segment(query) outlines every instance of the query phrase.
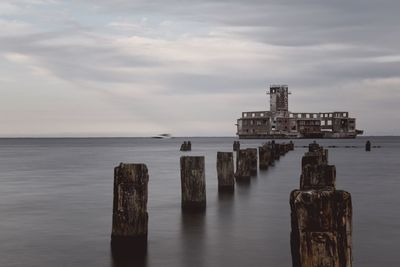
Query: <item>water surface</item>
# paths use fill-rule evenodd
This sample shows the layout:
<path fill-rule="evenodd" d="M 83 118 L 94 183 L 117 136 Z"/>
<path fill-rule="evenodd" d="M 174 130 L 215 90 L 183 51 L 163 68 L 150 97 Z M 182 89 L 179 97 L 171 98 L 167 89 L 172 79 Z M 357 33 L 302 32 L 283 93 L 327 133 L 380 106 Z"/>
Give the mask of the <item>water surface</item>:
<path fill-rule="evenodd" d="M 289 239 L 290 229 L 289 193 L 299 186 L 300 162 L 306 148 L 298 147 L 276 162 L 275 166 L 253 178 L 249 185 L 236 186 L 234 195 L 218 194 L 216 174 L 216 151 L 231 151 L 234 138 L 192 138 L 192 152 L 179 152 L 180 143 L 188 139 L 177 138 L 166 140 L 139 138 L 77 139 L 0 139 L 0 266 L 120 266 L 125 265 L 112 259 L 110 246 L 113 182 L 113 168 L 121 162 L 147 164 L 149 171 L 149 240 L 147 257 L 126 266 L 247 266 L 290 267 L 291 263 Z M 400 199 L 398 195 L 400 191 L 400 137 L 369 137 L 373 145 L 383 146 L 366 153 L 363 147 L 367 139 L 363 138 L 352 140 L 317 140 L 321 145 L 360 146 L 359 148 L 329 148 L 329 162 L 337 166 L 337 188 L 351 192 L 353 200 L 353 248 L 354 266 L 367 267 L 397 267 L 400 263 L 398 248 L 400 241 Z M 180 184 L 179 159 L 181 155 L 205 155 L 206 162 L 207 209 L 205 213 L 189 216 L 182 214 L 180 206 Z M 261 144 L 262 140 L 241 140 L 242 147 L 256 147 Z M 311 140 L 295 140 L 296 146 L 307 145 Z"/>

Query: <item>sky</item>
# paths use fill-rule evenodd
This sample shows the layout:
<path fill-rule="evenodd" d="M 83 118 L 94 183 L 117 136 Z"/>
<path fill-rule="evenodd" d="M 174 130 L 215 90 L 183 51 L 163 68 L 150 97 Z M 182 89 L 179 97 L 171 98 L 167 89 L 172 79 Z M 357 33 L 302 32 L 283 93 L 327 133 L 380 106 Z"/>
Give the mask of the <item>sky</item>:
<path fill-rule="evenodd" d="M 350 111 L 350 115 L 357 118 L 357 128 L 365 130 L 365 135 L 400 135 L 400 15 L 400 0 L 338 0 L 332 1 L 310 0 L 200 0 L 112 0 L 0 0 L 0 137 L 13 137 L 149 136 L 168 132 L 176 136 L 234 136 L 236 132 L 235 124 L 242 111 L 269 110 L 269 101 L 266 91 L 271 84 L 288 84 L 290 92 L 289 109 L 294 112 Z"/>

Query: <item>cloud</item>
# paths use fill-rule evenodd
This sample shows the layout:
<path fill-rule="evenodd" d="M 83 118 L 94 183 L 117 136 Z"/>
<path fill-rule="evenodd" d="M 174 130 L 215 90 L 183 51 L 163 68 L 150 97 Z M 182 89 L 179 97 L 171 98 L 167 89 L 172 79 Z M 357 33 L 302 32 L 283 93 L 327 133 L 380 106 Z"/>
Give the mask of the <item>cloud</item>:
<path fill-rule="evenodd" d="M 119 123 L 116 132 L 142 135 L 146 132 L 160 132 L 164 129 L 187 135 L 200 133 L 205 135 L 234 134 L 234 120 L 242 111 L 267 109 L 266 86 L 275 83 L 286 83 L 292 89 L 291 110 L 296 111 L 310 109 L 318 111 L 330 106 L 329 110 L 344 109 L 355 112 L 362 126 L 368 127 L 370 133 L 384 133 L 381 123 L 376 125 L 363 117 L 368 108 L 373 106 L 377 113 L 396 119 L 397 107 L 393 103 L 399 100 L 400 38 L 397 34 L 399 2 L 392 0 L 377 1 L 367 0 L 322 2 L 314 0 L 285 1 L 191 0 L 182 2 L 175 0 L 137 1 L 75 0 L 70 1 L 46 0 L 3 1 L 0 5 L 0 53 L 4 59 L 0 82 L 4 94 L 10 101 L 16 98 L 16 91 L 27 90 L 19 80 L 23 77 L 35 85 L 35 90 L 42 91 L 46 101 L 52 101 L 51 87 L 57 84 L 62 87 L 62 94 L 77 100 L 82 93 L 91 99 L 91 112 L 82 105 L 78 110 L 85 114 L 81 122 L 68 113 L 68 106 L 54 107 L 53 113 L 66 118 L 68 128 L 87 133 L 92 129 L 99 134 L 109 133 L 106 124 L 114 125 L 110 117 L 102 116 L 101 122 L 91 123 L 97 119 L 95 110 L 101 113 L 105 105 L 114 110 L 112 114 L 127 115 L 139 125 L 143 125 L 141 130 Z M 18 124 L 12 124 L 9 134 L 25 132 L 29 135 L 29 128 L 19 128 Z M 48 119 L 41 129 L 50 129 L 52 120 Z M 34 109 L 34 104 L 25 103 L 24 109 Z M 17 117 L 20 104 L 15 103 L 15 112 Z M 393 127 L 388 127 L 390 133 L 398 131 Z M 379 109 L 385 104 L 386 110 Z"/>

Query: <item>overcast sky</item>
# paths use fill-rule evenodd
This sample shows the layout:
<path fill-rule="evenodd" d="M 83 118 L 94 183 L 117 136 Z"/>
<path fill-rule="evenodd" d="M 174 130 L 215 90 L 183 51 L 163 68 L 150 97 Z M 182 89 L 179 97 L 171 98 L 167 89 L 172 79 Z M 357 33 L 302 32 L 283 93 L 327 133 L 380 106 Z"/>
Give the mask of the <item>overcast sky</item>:
<path fill-rule="evenodd" d="M 357 119 L 357 127 L 369 135 L 400 135 L 400 0 L 338 0 L 332 1 L 310 0 L 252 0 L 198 0 L 112 0 L 0 0 L 0 136 L 147 136 L 162 133 L 171 133 L 176 136 L 233 136 L 236 131 L 234 124 L 242 111 L 267 110 L 269 106 L 266 90 L 270 84 L 288 84 L 292 94 L 289 99 L 289 109 L 294 112 L 347 111 Z"/>

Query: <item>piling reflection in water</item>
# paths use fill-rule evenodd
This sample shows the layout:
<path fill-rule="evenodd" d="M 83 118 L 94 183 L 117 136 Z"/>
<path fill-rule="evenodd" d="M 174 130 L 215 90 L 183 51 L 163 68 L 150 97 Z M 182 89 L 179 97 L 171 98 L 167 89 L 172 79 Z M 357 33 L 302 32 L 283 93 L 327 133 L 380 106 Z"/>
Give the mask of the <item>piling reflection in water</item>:
<path fill-rule="evenodd" d="M 133 242 L 129 240 L 121 240 L 115 241 L 114 239 L 111 243 L 111 248 L 112 262 L 111 267 L 133 267 L 131 266 L 140 267 L 147 267 L 147 242 Z"/>
<path fill-rule="evenodd" d="M 204 257 L 205 253 L 205 242 L 206 236 L 205 219 L 206 215 L 205 212 L 199 212 L 182 212 L 181 219 L 181 229 L 182 251 L 182 266 L 197 266 L 199 267 L 206 266 Z"/>

